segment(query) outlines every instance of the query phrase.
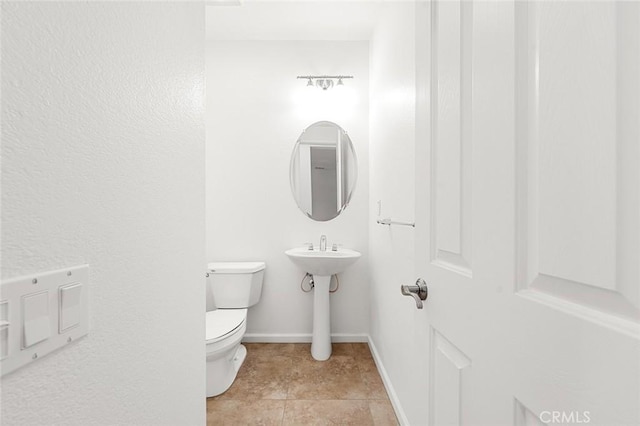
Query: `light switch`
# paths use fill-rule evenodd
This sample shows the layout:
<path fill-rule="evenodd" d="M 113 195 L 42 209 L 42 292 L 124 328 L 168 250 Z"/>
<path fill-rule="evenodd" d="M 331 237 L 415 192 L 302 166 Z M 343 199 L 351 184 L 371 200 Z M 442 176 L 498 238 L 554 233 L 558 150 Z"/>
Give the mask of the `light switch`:
<path fill-rule="evenodd" d="M 9 314 L 8 310 L 9 306 L 8 301 L 2 301 L 0 304 L 0 359 L 4 359 L 8 356 L 9 334 Z"/>
<path fill-rule="evenodd" d="M 8 324 L 9 314 L 9 305 L 8 301 L 5 300 L 0 302 L 0 325 L 4 325 L 6 321 L 7 325 Z"/>
<path fill-rule="evenodd" d="M 8 356 L 9 330 L 8 324 L 4 326 L 0 326 L 0 359 L 4 359 Z"/>
<path fill-rule="evenodd" d="M 45 291 L 40 293 L 27 295 L 22 297 L 23 317 L 23 349 L 34 345 L 49 338 L 51 332 L 50 328 L 49 307 L 49 292 Z"/>
<path fill-rule="evenodd" d="M 69 329 L 74 327 L 80 323 L 82 284 L 80 283 L 75 283 L 59 288 L 59 299 L 60 303 L 59 310 L 59 334 Z"/>

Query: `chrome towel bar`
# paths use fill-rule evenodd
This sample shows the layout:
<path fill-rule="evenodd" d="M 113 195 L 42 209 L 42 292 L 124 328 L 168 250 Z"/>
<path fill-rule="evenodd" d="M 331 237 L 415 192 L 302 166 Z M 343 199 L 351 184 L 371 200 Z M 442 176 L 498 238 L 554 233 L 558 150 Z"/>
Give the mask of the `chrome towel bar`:
<path fill-rule="evenodd" d="M 378 218 L 377 223 L 381 225 L 388 225 L 386 226 L 397 225 L 415 227 L 415 222 L 409 222 L 397 221 L 393 220 L 390 218 L 386 218 L 384 219 L 379 219 Z"/>

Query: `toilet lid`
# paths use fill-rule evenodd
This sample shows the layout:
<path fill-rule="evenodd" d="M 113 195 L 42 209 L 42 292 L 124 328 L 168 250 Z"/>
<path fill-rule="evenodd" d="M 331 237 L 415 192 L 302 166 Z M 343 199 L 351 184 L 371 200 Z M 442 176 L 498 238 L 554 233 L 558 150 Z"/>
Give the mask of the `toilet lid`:
<path fill-rule="evenodd" d="M 232 332 L 240 326 L 245 321 L 247 313 L 247 309 L 219 309 L 206 313 L 206 341 L 208 342 L 217 340 L 226 335 Z"/>
<path fill-rule="evenodd" d="M 212 262 L 207 264 L 208 271 L 214 273 L 237 274 L 242 274 L 253 273 L 261 271 L 265 269 L 266 265 L 264 262 Z"/>

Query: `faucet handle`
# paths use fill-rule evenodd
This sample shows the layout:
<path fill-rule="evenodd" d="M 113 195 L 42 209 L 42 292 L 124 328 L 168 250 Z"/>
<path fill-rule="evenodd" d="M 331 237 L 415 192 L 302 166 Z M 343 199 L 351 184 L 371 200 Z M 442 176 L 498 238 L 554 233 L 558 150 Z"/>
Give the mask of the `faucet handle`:
<path fill-rule="evenodd" d="M 342 244 L 333 243 L 332 245 L 332 249 L 330 250 L 334 251 L 338 251 L 338 248 L 343 246 L 342 245 Z"/>
<path fill-rule="evenodd" d="M 314 251 L 314 247 L 312 242 L 305 242 L 307 243 L 302 243 L 307 246 L 308 250 L 312 251 L 313 249 Z"/>

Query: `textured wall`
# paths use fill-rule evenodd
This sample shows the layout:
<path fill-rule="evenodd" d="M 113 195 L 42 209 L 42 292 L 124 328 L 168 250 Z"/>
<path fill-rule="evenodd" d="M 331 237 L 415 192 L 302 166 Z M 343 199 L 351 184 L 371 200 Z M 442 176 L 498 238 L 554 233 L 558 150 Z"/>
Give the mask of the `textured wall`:
<path fill-rule="evenodd" d="M 80 3 L 70 2 L 12 3 L 2 2 L 2 279 L 84 263 L 90 264 L 90 333 L 87 337 L 2 379 L 2 423 L 7 425 L 78 424 L 205 424 L 204 292 L 204 127 L 203 122 L 204 56 L 204 5 L 165 3 Z"/>
<path fill-rule="evenodd" d="M 363 252 L 362 258 L 340 276 L 341 288 L 331 298 L 332 333 L 366 335 L 368 331 L 368 164 L 368 42 L 252 41 L 210 41 L 207 50 L 207 253 L 208 260 L 264 260 L 267 264 L 261 302 L 249 310 L 248 333 L 279 338 L 311 334 L 313 293 L 302 293 L 299 284 L 304 274 L 284 254 L 284 250 L 310 242 L 319 245 L 320 234 L 326 234 L 329 245 L 334 242 Z M 290 190 L 289 171 L 292 150 L 303 129 L 320 120 L 334 121 L 348 132 L 353 142 L 358 160 L 358 181 L 351 203 L 341 215 L 329 222 L 317 222 L 308 218 L 298 209 Z M 309 74 L 353 74 L 355 79 L 346 81 L 344 94 L 335 89 L 324 92 L 316 88 L 308 88 L 296 76 Z"/>

